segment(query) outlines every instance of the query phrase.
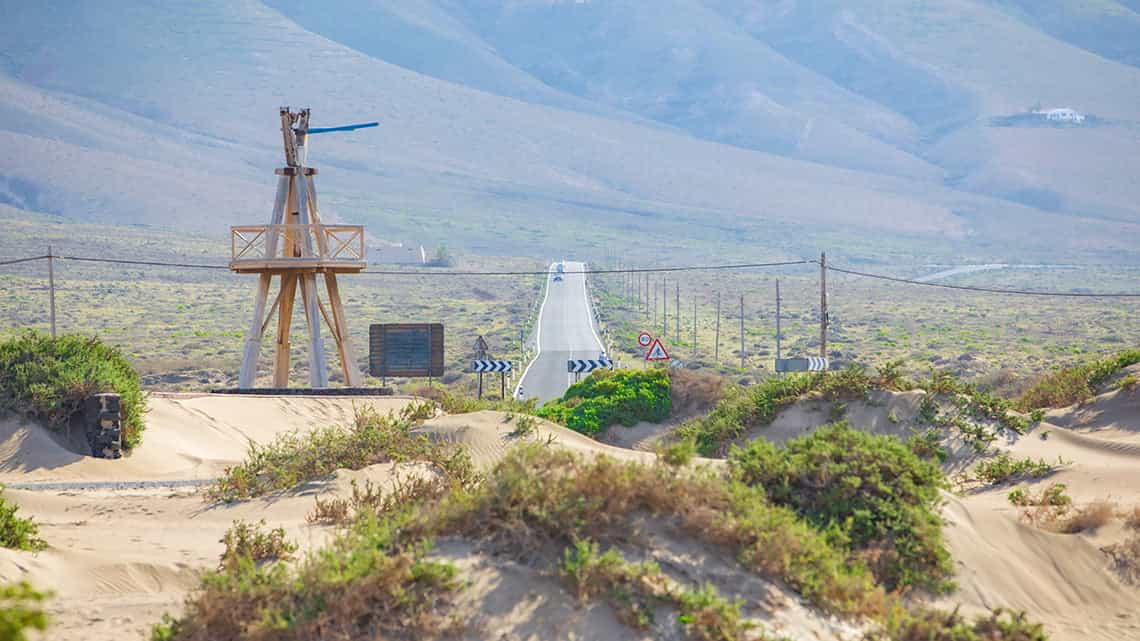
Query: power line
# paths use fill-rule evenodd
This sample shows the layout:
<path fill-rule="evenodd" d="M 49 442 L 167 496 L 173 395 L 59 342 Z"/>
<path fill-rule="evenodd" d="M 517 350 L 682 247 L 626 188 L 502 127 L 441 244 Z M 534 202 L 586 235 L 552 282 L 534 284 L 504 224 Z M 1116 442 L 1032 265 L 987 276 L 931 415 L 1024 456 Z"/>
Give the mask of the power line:
<path fill-rule="evenodd" d="M 604 269 L 590 269 L 562 272 L 568 274 L 594 275 L 601 274 L 632 273 L 656 273 L 694 271 L 736 270 L 754 268 L 766 268 L 807 264 L 811 262 L 807 260 L 797 260 L 762 263 L 743 263 L 719 265 L 696 265 L 644 268 Z M 375 270 L 364 269 L 361 274 L 414 277 L 431 276 L 543 276 L 550 274 L 549 270 L 519 270 L 473 271 L 453 270 L 437 271 Z M 213 264 L 182 263 L 150 260 L 114 259 L 63 255 L 55 254 L 53 258 L 75 261 L 143 266 L 172 267 L 225 270 L 229 270 L 229 265 Z M 0 262 L 0 265 L 12 264 L 47 259 L 46 255 Z"/>
<path fill-rule="evenodd" d="M 141 266 L 152 266 L 207 269 L 227 270 L 230 268 L 226 265 L 216 265 L 152 261 L 121 259 L 113 259 L 86 257 L 59 255 L 54 255 L 54 258 L 66 260 L 88 262 L 119 264 Z"/>
<path fill-rule="evenodd" d="M 38 256 L 16 259 L 0 261 L 0 265 L 9 265 L 40 260 L 48 258 L 47 254 L 46 255 Z"/>
<path fill-rule="evenodd" d="M 862 277 L 901 283 L 948 289 L 987 293 L 1053 297 L 1113 298 L 1140 298 L 1140 293 L 1127 293 L 1123 292 L 1109 293 L 1041 291 L 1007 289 L 928 282 L 839 268 L 827 264 L 826 270 Z M 820 261 L 809 261 L 818 263 Z"/>
<path fill-rule="evenodd" d="M 1105 293 L 1045 291 L 1010 289 L 929 282 L 843 268 L 828 264 L 825 270 L 855 276 L 905 284 L 971 292 L 1048 297 L 1107 298 L 1140 298 L 1140 293 L 1116 292 Z M 707 271 L 724 271 L 781 267 L 820 263 L 819 259 L 808 259 L 757 263 L 741 263 L 718 265 L 692 265 L 665 267 L 590 269 L 562 272 L 566 274 L 590 275 L 611 274 L 638 274 Z M 547 276 L 550 272 L 546 270 L 500 270 L 478 271 L 451 270 L 439 271 L 376 270 L 364 269 L 361 274 L 382 276 L 411 277 L 520 276 Z M 144 266 L 219 270 L 229 270 L 229 265 L 220 264 L 183 263 L 152 260 L 116 259 L 52 254 L 51 258 L 83 262 Z M 48 259 L 48 254 L 0 261 L 1 266 Z"/>
<path fill-rule="evenodd" d="M 808 260 L 797 260 L 762 263 L 746 263 L 719 265 L 698 265 L 646 268 L 590 269 L 574 271 L 562 271 L 566 275 L 575 274 L 588 275 L 634 273 L 664 273 L 673 272 L 734 270 L 756 268 L 766 268 L 807 264 L 813 262 Z M 437 271 L 414 272 L 393 270 L 363 270 L 363 274 L 403 276 L 526 276 L 530 275 L 545 276 L 549 274 L 549 270 L 535 271 Z"/>

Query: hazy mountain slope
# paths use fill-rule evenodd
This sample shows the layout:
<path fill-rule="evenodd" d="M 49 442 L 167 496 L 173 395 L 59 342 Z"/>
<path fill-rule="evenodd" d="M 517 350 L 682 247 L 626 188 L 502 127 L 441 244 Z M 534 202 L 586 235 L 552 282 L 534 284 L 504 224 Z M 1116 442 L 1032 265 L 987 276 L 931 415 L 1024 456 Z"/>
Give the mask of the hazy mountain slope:
<path fill-rule="evenodd" d="M 736 27 L 731 21 L 691 0 L 648 3 L 633 1 L 574 3 L 454 2 L 448 3 L 506 59 L 550 85 L 570 93 L 685 129 L 696 136 L 745 147 L 849 167 L 923 178 L 937 178 L 939 173 L 880 138 L 906 143 L 909 125 L 896 115 L 790 61 Z"/>
<path fill-rule="evenodd" d="M 634 115 L 557 91 L 500 58 L 495 51 L 450 14 L 430 0 L 402 0 L 396 3 L 377 0 L 330 0 L 317 4 L 300 0 L 269 0 L 265 3 L 306 29 L 377 59 L 427 75 L 500 95 L 530 102 L 637 121 Z"/>
<path fill-rule="evenodd" d="M 186 226 L 223 234 L 228 224 L 259 223 L 267 217 L 274 183 L 272 168 L 281 162 L 275 109 L 281 104 L 312 105 L 317 125 L 380 119 L 380 129 L 314 138 L 312 160 L 322 171 L 319 183 L 325 215 L 367 224 L 374 237 L 438 241 L 476 251 L 530 254 L 572 248 L 587 254 L 605 243 L 630 242 L 660 255 L 708 255 L 803 254 L 818 250 L 820 239 L 841 239 L 859 255 L 874 258 L 909 252 L 959 256 L 1012 247 L 1031 256 L 1138 251 L 1136 224 L 1110 225 L 1097 211 L 1065 216 L 944 187 L 930 165 L 880 139 L 853 135 L 857 129 L 841 120 L 819 141 L 818 155 L 862 153 L 884 173 L 841 169 L 694 138 L 685 132 L 639 121 L 604 103 L 593 110 L 575 108 L 578 98 L 537 86 L 490 57 L 471 63 L 501 84 L 497 92 L 424 75 L 346 45 L 306 29 L 278 10 L 253 0 L 165 4 L 122 0 L 97 6 L 83 2 L 12 5 L 0 25 L 0 140 L 14 150 L 0 161 L 0 199 L 17 206 L 84 219 Z M 458 21 L 439 16 L 438 5 L 420 3 L 391 14 L 410 26 L 440 20 L 436 33 L 474 51 L 480 46 Z M 812 81 L 812 100 L 841 102 L 800 106 L 825 113 L 841 108 L 846 91 L 799 66 Z M 901 117 L 857 96 L 850 101 L 867 121 L 902 122 L 900 141 L 909 135 Z M 988 160 L 985 146 L 962 153 L 962 177 Z M 538 91 L 527 101 L 503 97 L 498 91 Z M 564 108 L 535 103 L 546 98 L 569 101 Z M 978 188 L 1005 195 L 979 179 Z M 1136 221 L 1134 204 L 1121 214 Z M 980 135 L 985 145 L 1002 143 Z M 1111 202 L 1127 201 L 1125 190 Z"/>
<path fill-rule="evenodd" d="M 1057 38 L 1106 58 L 1134 66 L 1140 66 L 1140 3 L 1136 3 L 1130 8 L 1121 3 L 1104 0 L 1053 0 L 1049 2 L 1038 2 L 1031 0 L 997 0 L 995 4 L 1007 10 L 1016 17 L 1030 25 L 1039 28 Z"/>

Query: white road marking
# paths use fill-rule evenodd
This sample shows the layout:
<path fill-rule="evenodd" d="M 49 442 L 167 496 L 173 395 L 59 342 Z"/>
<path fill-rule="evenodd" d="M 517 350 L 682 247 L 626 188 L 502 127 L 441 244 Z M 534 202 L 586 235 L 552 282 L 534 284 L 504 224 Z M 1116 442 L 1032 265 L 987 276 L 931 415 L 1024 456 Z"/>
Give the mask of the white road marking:
<path fill-rule="evenodd" d="M 545 289 L 543 301 L 540 306 L 536 322 L 536 353 L 533 359 L 528 363 L 519 379 L 513 394 L 515 398 L 518 398 L 519 391 L 532 365 L 538 360 L 541 355 L 541 333 L 542 319 L 546 302 L 549 295 L 551 280 L 550 272 L 554 267 L 553 262 L 548 268 L 547 280 L 545 284 Z"/>
<path fill-rule="evenodd" d="M 588 290 L 586 286 L 586 275 L 582 274 L 583 289 L 583 293 L 586 305 L 587 316 L 591 332 L 600 350 L 605 352 L 605 347 L 597 333 L 595 327 L 593 310 L 588 295 Z M 586 271 L 587 264 L 582 263 L 583 267 L 582 272 Z"/>

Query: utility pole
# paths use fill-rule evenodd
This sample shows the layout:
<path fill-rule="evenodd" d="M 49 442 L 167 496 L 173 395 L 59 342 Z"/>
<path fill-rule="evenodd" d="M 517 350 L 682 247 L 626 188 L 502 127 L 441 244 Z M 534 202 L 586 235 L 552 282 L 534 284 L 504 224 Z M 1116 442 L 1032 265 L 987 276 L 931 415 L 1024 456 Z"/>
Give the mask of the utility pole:
<path fill-rule="evenodd" d="M 668 330 L 667 301 L 668 303 L 667 279 L 663 278 L 662 285 L 662 292 L 661 296 L 662 300 L 662 337 L 667 340 Z"/>
<path fill-rule="evenodd" d="M 716 301 L 716 320 L 715 327 L 714 350 L 714 362 L 719 363 L 719 342 L 721 318 L 721 294 L 718 290 Z"/>
<path fill-rule="evenodd" d="M 777 278 L 776 283 L 776 360 L 778 361 L 782 358 L 781 351 L 781 342 L 782 338 L 781 333 L 781 301 L 779 285 L 779 281 Z"/>
<path fill-rule="evenodd" d="M 50 331 L 52 339 L 56 338 L 56 309 L 55 298 L 54 275 L 54 260 L 52 247 L 49 244 L 47 258 L 48 262 L 49 282 L 49 296 L 50 318 Z"/>
<path fill-rule="evenodd" d="M 648 319 L 650 315 L 649 298 L 650 281 L 648 272 L 646 272 L 644 276 L 644 296 L 642 310 L 646 318 Z"/>
<path fill-rule="evenodd" d="M 827 296 L 826 273 L 826 254 L 821 252 L 820 267 L 820 293 L 821 297 L 820 310 L 820 357 L 827 359 L 827 334 L 829 318 L 828 319 Z"/>
<path fill-rule="evenodd" d="M 675 341 L 679 344 L 680 342 L 682 321 L 679 298 L 679 281 L 677 281 L 675 288 Z"/>
<path fill-rule="evenodd" d="M 741 369 L 745 369 L 745 345 L 744 322 L 744 297 L 741 293 L 740 300 L 740 343 L 741 365 Z"/>
<path fill-rule="evenodd" d="M 696 294 L 693 297 L 693 314 L 692 337 L 692 350 L 693 358 L 695 358 L 697 353 L 697 303 Z"/>
<path fill-rule="evenodd" d="M 652 321 L 651 326 L 655 328 L 658 320 L 657 290 L 656 287 L 650 287 L 652 290 L 653 299 L 652 304 Z M 647 292 L 647 303 L 648 301 L 648 290 Z"/>

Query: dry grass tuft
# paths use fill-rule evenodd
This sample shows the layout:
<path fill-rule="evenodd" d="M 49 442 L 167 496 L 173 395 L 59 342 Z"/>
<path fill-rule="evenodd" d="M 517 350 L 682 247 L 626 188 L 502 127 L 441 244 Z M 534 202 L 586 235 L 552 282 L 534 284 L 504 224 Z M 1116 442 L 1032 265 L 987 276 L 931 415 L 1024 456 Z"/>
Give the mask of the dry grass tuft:
<path fill-rule="evenodd" d="M 671 386 L 673 414 L 705 411 L 714 406 L 723 396 L 724 378 L 711 372 L 702 372 L 684 369 L 669 370 Z"/>
<path fill-rule="evenodd" d="M 1140 536 L 1134 536 L 1124 542 L 1108 546 L 1101 549 L 1110 557 L 1113 568 L 1124 582 L 1130 585 L 1140 585 Z"/>
<path fill-rule="evenodd" d="M 1076 533 L 1098 529 L 1111 521 L 1116 513 L 1116 507 L 1113 503 L 1103 500 L 1091 503 L 1081 508 L 1074 514 L 1063 520 L 1060 524 L 1059 531 L 1065 533 Z"/>
<path fill-rule="evenodd" d="M 1140 530 L 1140 506 L 1134 506 L 1131 513 L 1126 513 L 1124 519 L 1125 526 L 1132 529 Z"/>

